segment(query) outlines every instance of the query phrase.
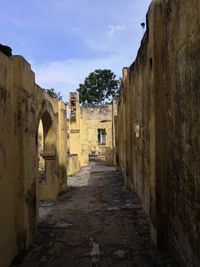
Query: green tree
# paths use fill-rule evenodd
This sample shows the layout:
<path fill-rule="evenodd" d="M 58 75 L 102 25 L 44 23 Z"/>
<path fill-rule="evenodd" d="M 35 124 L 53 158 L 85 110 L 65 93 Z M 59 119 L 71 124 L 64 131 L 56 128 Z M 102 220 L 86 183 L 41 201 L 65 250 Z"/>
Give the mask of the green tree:
<path fill-rule="evenodd" d="M 62 100 L 62 96 L 60 92 L 56 92 L 54 88 L 50 88 L 52 89 L 44 89 L 44 90 L 49 96 L 53 98 L 57 98 L 58 100 Z"/>
<path fill-rule="evenodd" d="M 79 84 L 79 88 L 77 90 L 79 94 L 79 100 L 81 104 L 86 105 L 101 105 L 106 103 L 104 102 L 110 102 L 114 96 L 118 93 L 119 89 L 119 80 L 116 79 L 116 76 L 111 70 L 107 69 L 98 69 L 93 72 L 90 73 L 88 77 L 86 77 L 84 82 L 83 84 Z"/>

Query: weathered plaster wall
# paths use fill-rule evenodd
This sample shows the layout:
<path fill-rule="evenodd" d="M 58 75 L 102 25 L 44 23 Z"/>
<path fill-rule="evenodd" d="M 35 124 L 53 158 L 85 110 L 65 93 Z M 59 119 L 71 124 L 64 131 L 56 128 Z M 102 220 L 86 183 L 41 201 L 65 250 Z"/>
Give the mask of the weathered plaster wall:
<path fill-rule="evenodd" d="M 0 266 L 8 266 L 12 258 L 16 253 L 17 249 L 16 244 L 15 221 L 15 187 L 16 179 L 14 175 L 15 173 L 15 150 L 13 149 L 14 145 L 14 119 L 13 115 L 14 111 L 14 98 L 12 92 L 12 87 L 13 81 L 9 78 L 12 77 L 13 67 L 9 59 L 0 52 L 0 107 L 0 123 L 1 121 L 0 130 L 0 195 L 1 199 L 0 204 L 0 209 L 1 213 L 0 220 Z"/>
<path fill-rule="evenodd" d="M 82 161 L 81 140 L 80 127 L 81 129 L 80 114 L 79 96 L 76 92 L 71 92 L 69 95 L 68 115 L 67 113 L 68 120 L 68 152 L 67 159 L 68 175 L 71 176 L 78 172 L 79 171 L 81 166 L 83 166 Z M 88 162 L 88 160 L 86 164 L 87 166 Z"/>
<path fill-rule="evenodd" d="M 112 139 L 113 136 L 112 121 L 113 108 L 111 104 L 110 105 L 106 105 L 102 107 L 97 106 L 91 107 L 86 107 L 82 106 L 80 109 L 81 135 L 81 144 L 82 154 L 86 153 L 90 155 L 105 155 L 107 159 L 111 164 L 112 162 L 112 150 L 113 146 Z M 99 144 L 98 141 L 98 129 L 105 129 L 106 133 L 106 144 Z"/>
<path fill-rule="evenodd" d="M 73 107 L 69 106 L 69 114 L 68 119 L 69 123 L 68 128 L 69 137 L 68 148 L 69 153 L 68 158 L 68 171 L 69 175 L 72 175 L 79 171 L 81 166 L 87 166 L 89 162 L 89 155 L 104 155 L 108 163 L 114 164 L 113 157 L 113 127 L 114 109 L 116 109 L 116 103 L 114 104 L 106 105 L 102 107 L 98 106 L 88 107 L 80 106 L 79 104 L 78 93 L 69 93 L 76 97 L 76 106 L 73 102 Z M 106 144 L 98 144 L 98 129 L 106 129 Z M 74 110 L 76 110 L 76 117 L 74 111 Z"/>
<path fill-rule="evenodd" d="M 73 99 L 72 103 L 70 103 L 69 108 L 70 112 L 69 117 L 69 127 L 70 137 L 69 144 L 70 154 L 77 154 L 80 159 L 81 148 L 80 147 L 80 112 L 79 97 L 77 93 L 70 93 L 70 96 L 74 98 Z"/>
<path fill-rule="evenodd" d="M 79 158 L 77 154 L 72 154 L 68 155 L 67 161 L 67 165 L 68 169 L 67 167 L 68 172 L 68 176 L 72 176 L 79 172 L 80 170 L 80 163 Z"/>
<path fill-rule="evenodd" d="M 119 98 L 115 97 L 113 98 L 112 107 L 112 161 L 113 165 L 117 166 L 116 165 L 116 139 L 117 141 L 116 134 L 116 130 L 117 130 L 115 126 L 115 119 L 117 116 L 118 99 Z"/>
<path fill-rule="evenodd" d="M 14 256 L 18 253 L 22 253 L 31 243 L 35 232 L 35 228 L 38 221 L 38 211 L 39 199 L 44 198 L 55 198 L 58 192 L 61 191 L 66 184 L 66 154 L 67 148 L 66 123 L 65 108 L 64 103 L 60 102 L 51 98 L 35 84 L 35 80 L 34 75 L 28 62 L 22 56 L 15 56 L 8 58 L 0 52 L 0 120 L 1 124 L 0 139 L 0 192 L 1 198 L 0 211 L 2 215 L 0 221 L 0 266 L 8 266 Z M 46 176 L 46 181 L 42 190 L 38 182 L 38 128 L 40 119 L 42 120 L 44 129 L 44 146 L 43 157 L 45 158 Z M 43 197 L 38 196 L 43 193 Z"/>
<path fill-rule="evenodd" d="M 200 170 L 199 166 L 200 158 L 200 22 L 199 18 L 200 14 L 200 1 L 176 1 L 174 8 L 172 2 L 169 2 L 166 14 L 169 22 L 169 26 L 166 30 L 166 34 L 168 38 L 168 53 L 166 60 L 166 81 L 165 112 L 167 133 L 165 157 L 166 169 L 166 173 L 168 179 L 167 184 L 169 188 L 169 198 L 168 202 L 169 210 L 169 234 L 170 242 L 176 250 L 180 250 L 181 255 L 187 262 L 188 266 L 200 266 Z"/>
<path fill-rule="evenodd" d="M 126 184 L 132 189 L 136 190 L 145 210 L 149 214 L 151 221 L 151 231 L 152 237 L 159 247 L 171 249 L 179 254 L 186 266 L 200 266 L 200 219 L 199 215 L 200 205 L 200 171 L 199 167 L 200 153 L 200 97 L 199 93 L 200 75 L 200 23 L 199 19 L 200 11 L 200 1 L 178 0 L 156 0 L 152 2 L 147 17 L 147 30 L 142 41 L 136 60 L 129 68 L 124 70 L 124 77 L 121 87 L 118 108 L 118 117 L 116 121 L 117 150 L 116 159 L 124 175 Z"/>

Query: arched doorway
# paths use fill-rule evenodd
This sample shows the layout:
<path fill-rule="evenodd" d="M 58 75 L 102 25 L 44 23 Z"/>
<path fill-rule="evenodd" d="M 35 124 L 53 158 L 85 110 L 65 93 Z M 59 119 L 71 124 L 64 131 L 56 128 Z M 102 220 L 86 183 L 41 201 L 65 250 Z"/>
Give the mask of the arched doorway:
<path fill-rule="evenodd" d="M 37 138 L 38 142 L 38 157 L 39 161 L 38 168 L 39 173 L 38 180 L 39 184 L 41 183 L 45 183 L 46 178 L 45 171 L 46 170 L 45 165 L 45 160 L 42 156 L 42 154 L 44 150 L 44 133 L 42 120 L 40 119 L 39 125 L 38 128 L 38 134 Z"/>
<path fill-rule="evenodd" d="M 37 132 L 37 137 L 38 159 L 38 179 L 37 183 L 38 187 L 38 192 L 37 197 L 39 204 L 45 200 L 49 200 L 55 198 L 57 190 L 56 167 L 56 133 L 54 127 L 53 120 L 49 112 L 45 110 L 42 114 L 39 121 Z M 39 218 L 43 217 L 43 210 L 39 208 Z"/>

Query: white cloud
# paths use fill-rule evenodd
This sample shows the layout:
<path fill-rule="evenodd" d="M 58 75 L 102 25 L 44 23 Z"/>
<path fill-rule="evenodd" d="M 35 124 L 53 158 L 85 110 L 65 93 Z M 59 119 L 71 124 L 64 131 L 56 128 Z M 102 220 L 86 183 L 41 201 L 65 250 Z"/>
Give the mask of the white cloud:
<path fill-rule="evenodd" d="M 45 64 L 39 64 L 37 58 L 33 64 L 33 70 L 36 74 L 36 81 L 41 87 L 48 88 L 54 88 L 63 95 L 64 100 L 68 100 L 68 93 L 77 89 L 79 84 L 84 82 L 85 77 L 91 72 L 99 68 L 108 68 L 112 70 L 119 76 L 121 76 L 121 71 L 124 66 L 128 66 L 133 62 L 141 40 L 143 33 L 140 23 L 145 20 L 145 14 L 150 0 L 143 0 L 141 5 L 141 0 L 127 0 L 125 3 L 120 0 L 115 0 L 115 8 L 113 8 L 113 1 L 101 0 L 103 1 L 77 0 L 70 1 L 62 0 L 48 0 L 53 11 L 51 15 L 51 20 L 46 25 L 47 29 L 49 27 L 53 33 L 55 28 L 56 37 L 62 35 L 66 38 L 62 38 L 59 47 L 63 52 L 65 59 L 57 61 L 51 58 L 56 58 L 56 52 L 53 57 L 49 57 Z M 105 11 L 105 5 L 101 2 L 109 2 Z M 73 46 L 72 38 L 77 44 Z M 58 41 L 54 37 L 51 41 Z M 46 14 L 47 19 L 51 12 Z M 41 30 L 41 26 L 36 28 Z"/>
<path fill-rule="evenodd" d="M 129 63 L 130 65 L 130 56 L 126 55 L 112 55 L 107 58 L 89 59 L 83 60 L 68 60 L 57 62 L 51 62 L 47 65 L 39 66 L 33 66 L 33 70 L 36 74 L 36 81 L 41 87 L 46 88 L 54 88 L 62 94 L 65 101 L 68 99 L 68 95 L 70 91 L 75 91 L 78 87 L 79 83 L 83 83 L 85 78 L 88 74 L 96 69 L 100 68 L 104 69 L 105 68 L 111 69 L 117 76 L 121 76 L 121 69 Z"/>
<path fill-rule="evenodd" d="M 108 27 L 108 31 L 107 29 L 106 34 L 109 39 L 111 38 L 116 34 L 121 31 L 125 30 L 125 27 L 120 25 L 109 25 Z"/>

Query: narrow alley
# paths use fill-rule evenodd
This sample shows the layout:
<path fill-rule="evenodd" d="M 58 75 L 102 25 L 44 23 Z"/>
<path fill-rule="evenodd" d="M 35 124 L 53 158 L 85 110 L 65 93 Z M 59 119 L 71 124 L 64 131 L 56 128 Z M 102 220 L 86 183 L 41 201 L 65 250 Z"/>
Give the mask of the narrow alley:
<path fill-rule="evenodd" d="M 20 265 L 20 259 L 16 258 L 15 265 L 18 260 L 18 266 L 25 267 L 50 266 L 61 266 L 72 267 L 77 266 L 81 267 L 86 266 L 118 266 L 129 267 L 138 266 L 142 267 L 153 266 L 178 266 L 168 257 L 160 254 L 156 249 L 150 240 L 149 229 L 149 222 L 143 211 L 137 198 L 133 193 L 128 191 L 123 185 L 122 177 L 115 167 L 109 166 L 101 159 L 96 159 L 91 161 L 89 166 L 82 168 L 80 172 L 76 175 L 68 178 L 68 190 L 60 195 L 55 202 L 46 202 L 41 205 L 40 212 L 40 221 L 35 241 Z"/>

